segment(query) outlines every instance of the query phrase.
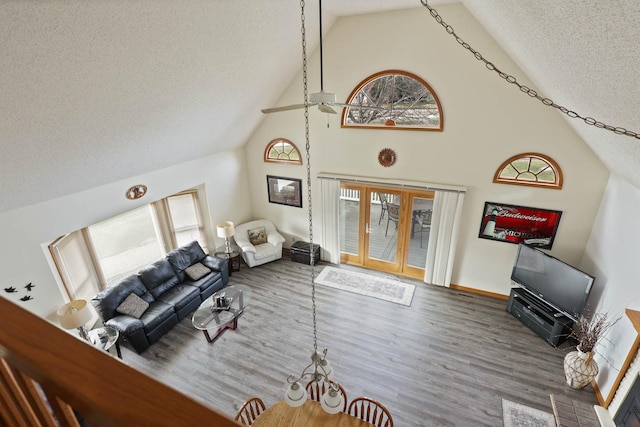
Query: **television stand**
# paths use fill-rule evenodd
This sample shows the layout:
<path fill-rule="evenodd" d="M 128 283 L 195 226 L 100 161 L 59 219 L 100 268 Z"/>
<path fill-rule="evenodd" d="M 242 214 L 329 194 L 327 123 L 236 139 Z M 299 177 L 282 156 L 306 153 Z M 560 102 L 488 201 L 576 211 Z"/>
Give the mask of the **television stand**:
<path fill-rule="evenodd" d="M 562 313 L 552 308 L 543 302 L 528 294 L 524 289 L 516 287 L 511 289 L 510 296 L 506 310 L 517 318 L 528 327 L 544 339 L 551 345 L 556 347 L 570 336 L 574 322 Z"/>

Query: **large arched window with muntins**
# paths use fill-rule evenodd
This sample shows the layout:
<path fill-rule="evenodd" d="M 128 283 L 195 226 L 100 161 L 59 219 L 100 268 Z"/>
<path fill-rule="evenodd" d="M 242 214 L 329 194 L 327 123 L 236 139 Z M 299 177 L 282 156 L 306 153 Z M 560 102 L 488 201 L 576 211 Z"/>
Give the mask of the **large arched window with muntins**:
<path fill-rule="evenodd" d="M 436 131 L 443 131 L 443 120 L 442 109 L 438 97 L 426 81 L 411 73 L 399 70 L 388 70 L 371 75 L 361 82 L 351 93 L 346 102 L 350 106 L 343 109 L 341 127 L 364 128 L 401 129 Z"/>
<path fill-rule="evenodd" d="M 302 159 L 300 155 L 300 152 L 294 143 L 284 138 L 276 138 L 269 142 L 265 148 L 264 157 L 264 162 L 276 162 L 291 163 L 301 165 L 302 163 Z"/>
<path fill-rule="evenodd" d="M 534 186 L 557 189 L 562 189 L 562 172 L 556 161 L 549 157 L 539 153 L 524 153 L 513 156 L 502 163 L 495 173 L 493 183 Z"/>

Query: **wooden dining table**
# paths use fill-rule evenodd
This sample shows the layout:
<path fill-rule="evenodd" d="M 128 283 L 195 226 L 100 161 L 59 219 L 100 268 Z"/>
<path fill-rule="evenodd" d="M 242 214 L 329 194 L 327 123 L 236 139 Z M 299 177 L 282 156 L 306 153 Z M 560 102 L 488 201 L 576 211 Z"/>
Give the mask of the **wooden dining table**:
<path fill-rule="evenodd" d="M 324 411 L 319 403 L 308 399 L 302 406 L 296 407 L 290 407 L 283 400 L 270 407 L 257 417 L 251 425 L 253 427 L 360 427 L 373 427 L 374 425 L 365 421 L 343 412 L 335 414 L 329 414 Z"/>

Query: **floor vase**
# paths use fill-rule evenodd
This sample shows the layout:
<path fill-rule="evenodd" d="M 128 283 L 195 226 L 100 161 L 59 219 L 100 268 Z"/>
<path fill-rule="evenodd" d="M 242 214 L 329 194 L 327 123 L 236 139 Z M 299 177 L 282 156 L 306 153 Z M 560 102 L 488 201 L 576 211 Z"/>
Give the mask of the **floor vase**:
<path fill-rule="evenodd" d="M 597 363 L 593 358 L 591 352 L 583 352 L 579 348 L 567 354 L 564 359 L 564 372 L 566 381 L 568 385 L 575 389 L 582 389 L 592 381 L 598 373 L 598 367 Z"/>

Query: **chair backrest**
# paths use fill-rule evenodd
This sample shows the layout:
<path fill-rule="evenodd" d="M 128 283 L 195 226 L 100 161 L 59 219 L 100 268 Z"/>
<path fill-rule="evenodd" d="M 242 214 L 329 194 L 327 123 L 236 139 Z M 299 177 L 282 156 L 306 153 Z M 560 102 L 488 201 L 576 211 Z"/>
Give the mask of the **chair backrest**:
<path fill-rule="evenodd" d="M 378 196 L 380 200 L 382 205 L 385 206 L 388 202 L 387 195 L 384 193 L 378 193 Z"/>
<path fill-rule="evenodd" d="M 306 389 L 309 394 L 309 399 L 319 402 L 324 394 L 328 388 L 328 383 L 324 381 L 315 381 L 311 381 L 306 384 Z M 348 400 L 347 395 L 343 387 L 339 384 L 335 383 L 340 390 L 344 398 L 344 406 L 342 411 L 346 412 Z"/>
<path fill-rule="evenodd" d="M 422 214 L 419 221 L 422 227 L 429 227 L 431 224 L 433 211 L 431 210 L 424 210 Z"/>
<path fill-rule="evenodd" d="M 389 219 L 397 222 L 399 217 L 399 213 L 400 207 L 398 204 L 392 203 L 387 203 L 387 207 Z"/>
<path fill-rule="evenodd" d="M 235 420 L 241 423 L 246 426 L 250 426 L 255 420 L 266 408 L 264 402 L 258 397 L 252 397 L 245 402 L 236 415 Z"/>
<path fill-rule="evenodd" d="M 370 423 L 378 427 L 393 427 L 393 420 L 390 413 L 384 405 L 368 397 L 357 397 L 350 404 L 347 413 Z"/>

